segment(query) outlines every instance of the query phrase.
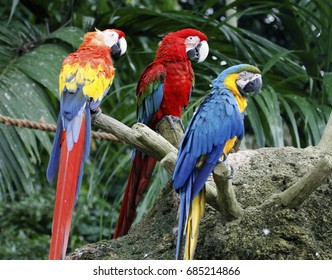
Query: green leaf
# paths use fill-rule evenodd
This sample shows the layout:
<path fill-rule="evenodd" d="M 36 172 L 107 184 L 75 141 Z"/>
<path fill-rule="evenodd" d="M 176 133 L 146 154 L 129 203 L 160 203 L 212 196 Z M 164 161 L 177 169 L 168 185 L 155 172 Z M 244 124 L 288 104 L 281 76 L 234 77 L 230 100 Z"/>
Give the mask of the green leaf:
<path fill-rule="evenodd" d="M 325 72 L 323 78 L 323 82 L 327 98 L 329 104 L 331 105 L 332 103 L 332 73 L 330 72 Z"/>
<path fill-rule="evenodd" d="M 73 51 L 77 51 L 75 50 L 78 49 L 81 44 L 83 40 L 84 32 L 82 29 L 75 27 L 64 27 L 60 29 L 59 29 L 52 33 L 47 36 L 48 39 L 59 39 L 67 43 L 73 47 Z"/>
<path fill-rule="evenodd" d="M 10 15 L 8 20 L 7 25 L 9 24 L 15 12 L 17 6 L 19 2 L 19 0 L 12 0 L 12 3 Z"/>

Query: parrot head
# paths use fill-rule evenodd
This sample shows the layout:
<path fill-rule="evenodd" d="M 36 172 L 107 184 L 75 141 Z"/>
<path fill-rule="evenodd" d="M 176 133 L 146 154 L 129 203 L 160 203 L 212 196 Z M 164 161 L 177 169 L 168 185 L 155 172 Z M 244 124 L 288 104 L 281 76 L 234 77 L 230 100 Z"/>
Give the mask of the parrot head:
<path fill-rule="evenodd" d="M 122 55 L 126 52 L 127 48 L 127 43 L 126 41 L 124 32 L 121 31 L 116 29 L 107 29 L 103 31 L 99 31 L 96 27 L 95 32 L 89 32 L 84 36 L 83 45 L 86 46 L 95 47 L 102 46 L 106 46 L 110 48 L 112 56 L 115 55 Z"/>
<path fill-rule="evenodd" d="M 248 64 L 240 64 L 228 68 L 223 71 L 213 82 L 213 86 L 219 87 L 220 82 L 224 80 L 224 84 L 235 96 L 239 96 L 246 98 L 249 96 L 254 96 L 261 90 L 262 84 L 262 78 L 260 70 L 256 67 Z"/>
<path fill-rule="evenodd" d="M 236 84 L 239 91 L 245 98 L 249 96 L 249 95 L 254 96 L 261 90 L 262 84 L 262 79 L 261 75 L 259 71 L 255 66 L 254 68 L 246 70 L 244 70 L 238 73 L 238 79 L 236 80 Z"/>
<path fill-rule="evenodd" d="M 205 60 L 209 52 L 208 39 L 206 35 L 199 31 L 195 29 L 190 28 L 186 28 L 178 31 L 167 34 L 159 44 L 159 47 L 157 53 L 157 57 L 162 56 L 171 55 L 174 61 L 175 57 L 179 58 L 188 59 L 199 63 Z"/>

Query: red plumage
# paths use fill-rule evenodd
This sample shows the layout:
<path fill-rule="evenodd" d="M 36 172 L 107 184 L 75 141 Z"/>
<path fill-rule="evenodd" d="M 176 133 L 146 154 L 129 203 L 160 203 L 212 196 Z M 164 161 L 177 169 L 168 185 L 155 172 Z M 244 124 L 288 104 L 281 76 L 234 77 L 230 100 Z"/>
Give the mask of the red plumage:
<path fill-rule="evenodd" d="M 49 259 L 63 259 L 66 252 L 70 231 L 73 209 L 79 193 L 83 174 L 83 166 L 89 155 L 91 131 L 91 112 L 96 110 L 112 84 L 114 76 L 114 69 L 111 55 L 121 55 L 125 53 L 127 45 L 123 32 L 115 29 L 108 29 L 103 31 L 88 32 L 84 37 L 83 42 L 77 51 L 67 56 L 63 62 L 59 77 L 60 109 L 56 130 L 46 176 L 49 182 L 58 177 L 56 192 Z"/>
<path fill-rule="evenodd" d="M 82 163 L 82 156 L 84 148 L 85 138 L 85 125 L 84 114 L 83 117 L 78 141 L 69 152 L 66 143 L 66 131 L 62 132 L 60 160 L 58 175 L 58 179 L 56 191 L 54 211 L 54 218 L 52 226 L 52 234 L 49 255 L 49 259 L 62 259 L 65 257 L 70 230 L 73 210 L 75 202 L 77 189 L 77 183 Z"/>
<path fill-rule="evenodd" d="M 177 117 L 181 117 L 183 108 L 188 104 L 193 85 L 194 78 L 194 74 L 187 51 L 189 47 L 188 42 L 188 37 L 195 37 L 197 44 L 191 44 L 196 49 L 198 42 L 207 41 L 207 37 L 202 33 L 194 29 L 184 29 L 179 31 L 170 33 L 164 37 L 157 51 L 155 60 L 145 68 L 138 83 L 136 91 L 137 95 L 137 105 L 138 121 L 142 122 L 155 130 L 158 123 L 164 116 L 169 115 Z M 133 159 L 129 177 L 126 187 L 118 221 L 114 234 L 114 238 L 127 234 L 136 215 L 136 208 L 148 187 L 156 162 L 154 158 L 143 154 L 139 151 L 136 151 Z"/>

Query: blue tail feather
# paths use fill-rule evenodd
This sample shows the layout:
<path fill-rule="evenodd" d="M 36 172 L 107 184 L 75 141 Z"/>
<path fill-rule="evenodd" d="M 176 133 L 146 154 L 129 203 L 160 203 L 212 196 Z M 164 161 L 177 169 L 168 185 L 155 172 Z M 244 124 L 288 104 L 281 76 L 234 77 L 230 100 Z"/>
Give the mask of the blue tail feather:
<path fill-rule="evenodd" d="M 46 177 L 49 182 L 53 180 L 57 175 L 59 167 L 60 153 L 60 145 L 62 130 L 63 132 L 62 121 L 60 116 L 60 114 L 58 118 L 56 132 L 52 147 L 50 158 L 48 165 Z"/>

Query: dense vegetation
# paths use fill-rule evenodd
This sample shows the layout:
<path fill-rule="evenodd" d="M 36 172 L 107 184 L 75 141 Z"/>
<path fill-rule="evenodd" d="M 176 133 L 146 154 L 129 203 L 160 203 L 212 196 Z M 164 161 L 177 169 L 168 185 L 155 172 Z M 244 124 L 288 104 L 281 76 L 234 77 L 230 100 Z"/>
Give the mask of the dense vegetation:
<path fill-rule="evenodd" d="M 58 75 L 62 61 L 67 54 L 77 49 L 84 33 L 95 28 L 102 29 L 113 27 L 123 30 L 127 34 L 128 50 L 126 55 L 115 61 L 117 71 L 113 86 L 101 106 L 103 111 L 130 126 L 136 121 L 135 92 L 136 84 L 143 69 L 153 58 L 158 43 L 164 34 L 187 27 L 197 28 L 209 37 L 210 54 L 205 63 L 193 65 L 196 75 L 195 89 L 190 103 L 183 116 L 185 124 L 190 118 L 194 109 L 209 89 L 209 82 L 228 65 L 242 62 L 256 65 L 262 70 L 264 86 L 262 93 L 250 102 L 246 123 L 246 147 L 269 147 L 291 145 L 299 148 L 317 144 L 331 111 L 332 97 L 332 3 L 323 0 L 259 1 L 227 1 L 209 0 L 153 1 L 149 0 L 103 1 L 94 0 L 86 1 L 0 0 L 0 115 L 55 123 L 58 109 Z M 51 226 L 55 183 L 50 184 L 44 179 L 53 135 L 50 133 L 0 125 L 0 259 L 33 259 L 46 258 Z M 72 228 L 71 248 L 75 248 L 83 244 L 112 237 L 130 164 L 131 146 L 99 140 L 93 140 L 89 160 L 85 167 L 82 189 L 77 205 Z M 149 207 L 169 177 L 161 167 L 157 167 L 151 188 L 139 209 L 138 220 Z"/>

